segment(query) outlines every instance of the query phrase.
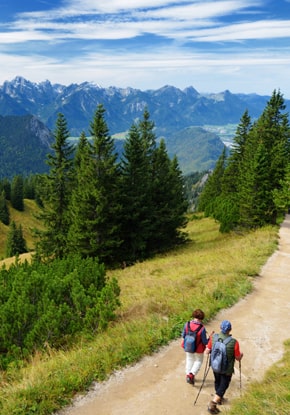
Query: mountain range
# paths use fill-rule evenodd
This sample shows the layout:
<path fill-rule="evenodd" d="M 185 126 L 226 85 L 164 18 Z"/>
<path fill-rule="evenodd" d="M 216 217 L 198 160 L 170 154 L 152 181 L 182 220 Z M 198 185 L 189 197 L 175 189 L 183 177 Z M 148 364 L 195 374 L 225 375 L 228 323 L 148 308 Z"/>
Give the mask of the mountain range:
<path fill-rule="evenodd" d="M 164 137 L 169 154 L 176 154 L 179 160 L 183 160 L 180 164 L 184 173 L 213 167 L 223 148 L 223 142 L 217 134 L 207 131 L 201 131 L 204 126 L 217 125 L 238 124 L 246 108 L 252 119 L 258 118 L 263 110 L 270 96 L 262 96 L 255 94 L 232 94 L 229 90 L 219 93 L 200 93 L 191 86 L 182 90 L 168 85 L 156 90 L 150 90 L 142 91 L 138 89 L 113 87 L 104 88 L 96 84 L 88 82 L 66 86 L 59 84 L 52 84 L 48 81 L 33 83 L 19 76 L 11 81 L 5 81 L 0 88 L 0 113 L 1 117 L 10 116 L 23 116 L 32 115 L 42 123 L 44 127 L 54 131 L 57 115 L 60 111 L 65 116 L 70 133 L 72 137 L 79 137 L 83 130 L 88 136 L 90 124 L 93 118 L 97 105 L 102 103 L 106 111 L 105 118 L 111 135 L 119 135 L 124 136 L 134 122 L 138 121 L 142 117 L 145 107 L 149 111 L 151 120 L 155 122 L 155 133 L 158 138 Z M 290 101 L 285 100 L 285 104 L 289 106 Z"/>

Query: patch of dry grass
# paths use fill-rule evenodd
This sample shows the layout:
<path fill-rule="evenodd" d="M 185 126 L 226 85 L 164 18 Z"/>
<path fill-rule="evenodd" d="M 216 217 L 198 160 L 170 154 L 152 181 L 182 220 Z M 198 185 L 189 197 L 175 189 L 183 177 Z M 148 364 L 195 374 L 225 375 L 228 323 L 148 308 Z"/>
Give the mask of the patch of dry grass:
<path fill-rule="evenodd" d="M 265 261 L 266 257 L 272 253 L 276 246 L 274 242 L 268 244 L 275 233 L 275 229 L 270 227 L 243 235 L 237 235 L 233 234 L 223 235 L 219 233 L 217 224 L 208 218 L 201 221 L 193 221 L 188 224 L 188 230 L 191 240 L 188 244 L 169 253 L 118 271 L 113 271 L 119 282 L 122 294 L 122 305 L 120 314 L 127 318 L 145 315 L 154 311 L 166 314 L 173 314 L 182 307 L 187 311 L 195 307 L 192 299 L 196 297 L 196 303 L 202 303 L 204 308 L 209 310 L 206 314 L 209 318 L 213 315 L 207 301 L 215 293 L 216 297 L 226 297 L 227 292 L 226 288 L 227 284 L 244 284 L 244 289 L 248 289 L 246 282 L 242 277 L 248 277 L 255 276 Z M 261 238 L 266 241 L 261 247 Z M 202 291 L 202 297 L 196 294 Z"/>

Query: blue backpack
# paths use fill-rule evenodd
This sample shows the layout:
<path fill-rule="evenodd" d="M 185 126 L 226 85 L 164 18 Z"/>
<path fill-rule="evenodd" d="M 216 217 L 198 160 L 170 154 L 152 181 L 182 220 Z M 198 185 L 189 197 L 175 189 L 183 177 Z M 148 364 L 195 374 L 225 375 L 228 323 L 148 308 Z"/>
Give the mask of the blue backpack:
<path fill-rule="evenodd" d="M 210 364 L 214 372 L 222 374 L 225 374 L 228 368 L 228 359 L 226 350 L 226 346 L 230 341 L 235 339 L 230 336 L 225 339 L 224 340 L 219 337 L 219 334 L 214 334 L 213 341 L 213 345 L 210 357 Z"/>
<path fill-rule="evenodd" d="M 190 327 L 190 321 L 188 321 L 187 326 L 187 332 L 184 339 L 184 349 L 186 352 L 193 353 L 196 351 L 197 343 L 196 339 L 197 333 L 201 330 L 203 326 L 202 324 L 197 327 L 197 329 L 193 331 Z"/>

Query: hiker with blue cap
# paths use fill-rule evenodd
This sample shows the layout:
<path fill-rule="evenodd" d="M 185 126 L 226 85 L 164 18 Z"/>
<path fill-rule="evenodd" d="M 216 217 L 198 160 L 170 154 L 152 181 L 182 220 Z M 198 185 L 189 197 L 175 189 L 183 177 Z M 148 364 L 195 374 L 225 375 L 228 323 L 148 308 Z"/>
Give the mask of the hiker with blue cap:
<path fill-rule="evenodd" d="M 205 351 L 206 354 L 210 354 L 210 362 L 214 376 L 215 396 L 210 402 L 208 408 L 208 412 L 212 414 L 217 414 L 221 411 L 217 407 L 217 405 L 221 405 L 224 401 L 224 395 L 230 384 L 234 370 L 235 359 L 240 362 L 244 354 L 240 352 L 239 342 L 233 338 L 230 332 L 232 328 L 231 322 L 227 320 L 222 320 L 220 327 L 220 333 L 213 334 L 210 338 Z"/>

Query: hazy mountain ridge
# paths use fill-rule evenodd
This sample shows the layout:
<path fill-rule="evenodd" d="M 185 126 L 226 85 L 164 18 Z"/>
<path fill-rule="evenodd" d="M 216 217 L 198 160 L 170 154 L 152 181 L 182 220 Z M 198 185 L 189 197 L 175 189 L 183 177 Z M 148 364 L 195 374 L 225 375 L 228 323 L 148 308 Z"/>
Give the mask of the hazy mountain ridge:
<path fill-rule="evenodd" d="M 11 81 L 6 81 L 0 88 L 0 115 L 21 115 L 30 113 L 36 116 L 50 128 L 54 128 L 58 111 L 65 115 L 71 135 L 78 136 L 83 130 L 87 133 L 95 110 L 98 104 L 102 103 L 106 110 L 106 118 L 111 134 L 127 131 L 135 120 L 141 117 L 146 106 L 156 127 L 156 135 L 168 137 L 177 131 L 193 126 L 201 126 L 205 124 L 215 124 L 224 125 L 230 123 L 238 123 L 245 110 L 248 109 L 250 115 L 254 118 L 259 116 L 270 96 L 261 96 L 254 94 L 233 94 L 229 91 L 217 93 L 202 94 L 192 87 L 188 87 L 183 90 L 167 85 L 159 89 L 142 91 L 138 89 L 111 87 L 105 88 L 90 82 L 65 86 L 58 84 L 52 84 L 48 81 L 37 83 L 31 82 L 21 77 L 17 77 Z"/>
<path fill-rule="evenodd" d="M 46 171 L 45 157 L 54 138 L 50 132 L 54 130 L 58 112 L 63 113 L 67 121 L 68 128 L 72 136 L 79 137 L 82 130 L 89 136 L 89 128 L 98 104 L 102 103 L 106 111 L 105 117 L 111 135 L 128 131 L 132 124 L 141 118 L 146 106 L 156 127 L 155 134 L 159 138 L 164 136 L 169 155 L 177 155 L 181 169 L 185 173 L 210 169 L 214 167 L 215 163 L 222 151 L 224 144 L 217 134 L 201 129 L 200 126 L 237 124 L 247 108 L 252 119 L 259 117 L 270 97 L 253 94 L 233 94 L 229 91 L 217 93 L 200 94 L 192 85 L 183 90 L 167 85 L 159 89 L 143 91 L 129 87 L 125 88 L 111 87 L 105 88 L 90 82 L 66 86 L 45 81 L 40 83 L 33 83 L 19 76 L 11 81 L 6 81 L 0 88 L 0 113 L 3 117 L 0 126 L 1 147 L 6 151 L 0 151 L 1 175 L 22 174 Z M 120 155 L 122 149 L 122 142 L 116 140 L 116 148 Z M 24 171 L 20 171 L 22 164 L 26 166 Z M 22 132 L 26 131 L 25 139 Z M 31 166 L 29 171 L 29 156 Z M 20 121 L 13 117 L 18 116 Z"/>

